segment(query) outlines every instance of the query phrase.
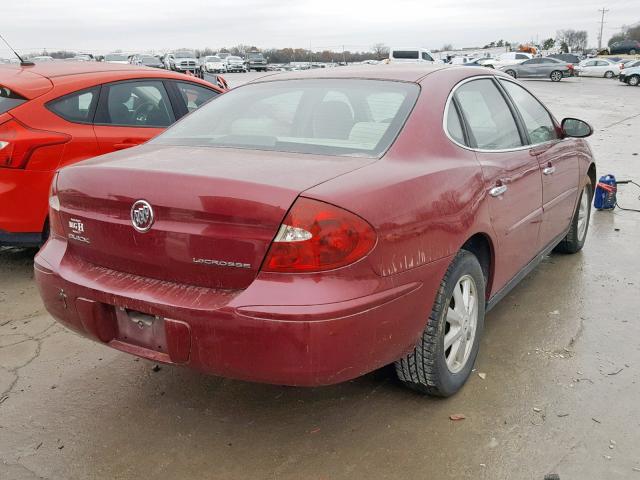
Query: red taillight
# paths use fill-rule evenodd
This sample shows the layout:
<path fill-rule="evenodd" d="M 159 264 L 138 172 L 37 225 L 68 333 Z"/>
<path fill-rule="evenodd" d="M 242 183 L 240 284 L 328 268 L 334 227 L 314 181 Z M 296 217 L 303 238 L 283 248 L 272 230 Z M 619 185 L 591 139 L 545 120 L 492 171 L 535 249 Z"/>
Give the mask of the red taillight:
<path fill-rule="evenodd" d="M 60 216 L 60 205 L 58 196 L 56 182 L 57 184 L 58 173 L 56 173 L 53 178 L 50 189 L 49 200 L 49 224 L 50 236 L 64 237 L 64 231 Z"/>
<path fill-rule="evenodd" d="M 569 70 L 574 70 L 574 65 L 570 63 L 568 65 Z"/>
<path fill-rule="evenodd" d="M 263 266 L 263 271 L 276 272 L 311 272 L 331 270 L 351 264 L 362 258 L 371 251 L 376 241 L 376 235 L 373 229 L 365 220 L 350 212 L 326 203 L 305 198 L 299 198 L 286 216 L 269 250 Z"/>
<path fill-rule="evenodd" d="M 71 137 L 65 134 L 40 130 L 31 129 L 15 119 L 4 123 L 0 124 L 0 167 L 17 168 L 24 168 L 32 155 L 37 149 L 42 147 L 61 144 L 67 142 Z"/>

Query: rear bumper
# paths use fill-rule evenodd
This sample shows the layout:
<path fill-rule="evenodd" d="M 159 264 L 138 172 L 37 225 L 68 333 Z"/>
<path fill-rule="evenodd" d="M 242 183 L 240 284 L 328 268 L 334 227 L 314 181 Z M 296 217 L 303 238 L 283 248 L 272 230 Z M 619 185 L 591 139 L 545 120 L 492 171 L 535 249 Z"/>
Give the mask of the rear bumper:
<path fill-rule="evenodd" d="M 223 291 L 164 282 L 97 267 L 66 254 L 66 241 L 55 238 L 48 241 L 35 259 L 35 278 L 46 308 L 59 322 L 87 337 L 122 351 L 161 362 L 185 365 L 210 374 L 249 381 L 300 386 L 314 386 L 338 383 L 357 377 L 395 361 L 413 348 L 423 329 L 439 284 L 450 259 L 443 259 L 420 268 L 419 274 L 425 281 L 412 281 L 399 286 L 397 281 L 377 277 L 368 282 L 361 279 L 352 283 L 371 286 L 376 281 L 389 282 L 385 287 L 351 299 L 313 304 L 314 292 L 320 288 L 316 281 L 310 281 L 308 294 L 300 305 L 255 305 L 256 289 L 267 290 L 269 296 L 272 288 L 293 288 L 280 279 L 276 282 L 257 280 L 245 291 Z M 147 314 L 158 319 L 151 328 L 146 326 L 132 332 L 127 317 L 131 312 Z M 292 300 L 300 299 L 298 286 Z"/>

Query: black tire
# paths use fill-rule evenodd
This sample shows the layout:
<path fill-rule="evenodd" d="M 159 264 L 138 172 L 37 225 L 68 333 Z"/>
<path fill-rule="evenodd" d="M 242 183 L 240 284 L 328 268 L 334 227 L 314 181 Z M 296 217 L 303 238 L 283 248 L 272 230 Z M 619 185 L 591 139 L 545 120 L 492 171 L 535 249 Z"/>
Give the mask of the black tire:
<path fill-rule="evenodd" d="M 612 71 L 608 71 L 604 73 L 604 78 L 610 79 L 614 77 L 614 72 Z"/>
<path fill-rule="evenodd" d="M 634 55 L 636 54 L 636 50 L 635 49 L 631 49 L 629 52 L 629 55 Z"/>
<path fill-rule="evenodd" d="M 580 194 L 574 215 L 568 232 L 564 239 L 553 249 L 556 252 L 571 254 L 576 253 L 582 249 L 586 240 L 588 229 L 591 210 L 591 204 L 593 196 L 593 187 L 589 178 L 583 190 Z M 578 225 L 580 207 L 581 203 L 585 194 L 587 195 L 587 199 L 586 226 L 581 236 L 580 237 Z"/>
<path fill-rule="evenodd" d="M 633 75 L 626 79 L 626 83 L 631 86 L 636 86 L 640 85 L 640 76 L 638 75 Z"/>
<path fill-rule="evenodd" d="M 550 75 L 550 80 L 553 82 L 558 82 L 562 80 L 563 76 L 562 72 L 558 71 L 552 71 Z"/>
<path fill-rule="evenodd" d="M 517 76 L 515 71 L 511 69 L 507 70 L 506 69 L 505 73 L 513 78 L 516 78 Z"/>
<path fill-rule="evenodd" d="M 466 250 L 460 250 L 451 263 L 441 283 L 425 329 L 414 350 L 405 357 L 395 362 L 396 373 L 400 381 L 406 386 L 419 392 L 434 396 L 447 397 L 453 395 L 464 385 L 471 373 L 478 351 L 484 323 L 485 305 L 485 281 L 481 267 L 475 255 Z M 473 279 L 476 289 L 477 298 L 482 300 L 477 302 L 477 324 L 472 346 L 466 364 L 456 373 L 451 373 L 446 362 L 444 344 L 446 324 L 446 314 L 452 301 L 453 289 L 458 285 L 458 281 L 466 274 Z"/>

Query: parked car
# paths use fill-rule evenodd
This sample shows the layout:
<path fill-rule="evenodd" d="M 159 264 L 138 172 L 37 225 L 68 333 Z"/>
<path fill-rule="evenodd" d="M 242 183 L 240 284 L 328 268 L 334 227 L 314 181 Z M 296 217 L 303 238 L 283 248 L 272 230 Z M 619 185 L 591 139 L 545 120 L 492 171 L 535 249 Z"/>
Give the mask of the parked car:
<path fill-rule="evenodd" d="M 226 72 L 245 72 L 246 68 L 245 64 L 242 58 L 237 56 L 228 56 L 225 58 Z"/>
<path fill-rule="evenodd" d="M 625 54 L 634 55 L 640 52 L 640 42 L 636 40 L 628 39 L 611 44 L 608 49 L 609 54 Z"/>
<path fill-rule="evenodd" d="M 559 123 L 537 98 L 505 73 L 446 67 L 320 69 L 272 76 L 238 87 L 190 115 L 144 146 L 110 154 L 60 170 L 51 190 L 51 237 L 35 258 L 35 278 L 47 310 L 62 324 L 109 347 L 157 361 L 188 366 L 221 376 L 275 384 L 313 386 L 343 382 L 393 362 L 403 383 L 428 394 L 448 396 L 460 389 L 472 371 L 482 335 L 484 315 L 553 249 L 574 253 L 585 244 L 596 172 L 590 149 L 582 137 L 592 134 L 588 123 L 569 118 Z"/>
<path fill-rule="evenodd" d="M 436 62 L 433 55 L 429 50 L 421 48 L 391 48 L 389 52 L 389 63 L 427 63 L 432 64 Z"/>
<path fill-rule="evenodd" d="M 626 68 L 619 73 L 619 81 L 626 83 L 631 86 L 638 86 L 640 83 L 640 65 Z"/>
<path fill-rule="evenodd" d="M 126 54 L 118 53 L 111 53 L 104 56 L 104 62 L 108 63 L 119 64 L 129 64 L 129 59 L 127 55 Z"/>
<path fill-rule="evenodd" d="M 494 68 L 493 64 L 496 60 L 495 58 L 491 57 L 482 57 L 466 63 L 463 65 L 468 66 L 473 66 L 471 67 L 479 66 L 483 66 L 489 68 Z"/>
<path fill-rule="evenodd" d="M 267 71 L 267 61 L 261 52 L 253 51 L 246 54 L 245 62 L 246 70 L 249 71 L 253 70 L 258 71 Z"/>
<path fill-rule="evenodd" d="M 157 56 L 151 55 L 146 55 L 137 55 L 133 57 L 132 62 L 133 64 L 143 66 L 155 68 L 164 68 L 164 64 L 161 59 Z"/>
<path fill-rule="evenodd" d="M 574 69 L 575 73 L 581 76 L 599 77 L 612 78 L 620 74 L 620 67 L 618 63 L 605 59 L 597 58 L 595 59 L 590 59 L 580 62 Z"/>
<path fill-rule="evenodd" d="M 200 72 L 200 63 L 196 56 L 195 52 L 191 50 L 177 50 L 167 54 L 164 59 L 166 69 L 184 73 L 189 72 L 197 76 Z"/>
<path fill-rule="evenodd" d="M 226 64 L 220 57 L 216 56 L 206 56 L 203 60 L 203 65 L 205 72 L 212 73 L 224 73 L 227 71 Z"/>
<path fill-rule="evenodd" d="M 485 64 L 486 67 L 493 68 L 498 68 L 503 66 L 514 65 L 521 63 L 534 57 L 532 54 L 521 52 L 505 52 L 492 61 Z"/>
<path fill-rule="evenodd" d="M 500 67 L 500 69 L 509 75 L 514 78 L 548 78 L 554 82 L 559 82 L 563 78 L 573 76 L 574 66 L 558 59 L 546 57 L 544 57 L 530 59 L 518 64 Z"/>
<path fill-rule="evenodd" d="M 640 66 L 640 60 L 629 59 L 622 62 L 620 62 L 619 67 L 620 65 L 621 74 L 624 69 L 628 68 L 632 68 L 638 66 Z"/>
<path fill-rule="evenodd" d="M 553 54 L 546 57 L 547 58 L 552 58 L 574 65 L 574 66 L 578 64 L 582 61 L 582 58 L 578 55 L 571 53 L 562 53 L 558 54 Z"/>
<path fill-rule="evenodd" d="M 162 70 L 145 69 L 128 65 L 116 65 L 100 62 L 48 62 L 29 67 L 0 65 L 0 245 L 40 245 L 47 236 L 49 228 L 47 198 L 51 180 L 56 169 L 97 155 L 127 148 L 145 142 L 192 109 L 220 93 L 221 89 L 206 82 Z"/>
<path fill-rule="evenodd" d="M 30 61 L 42 63 L 43 62 L 47 62 L 52 61 L 55 59 L 54 58 L 50 56 L 46 56 L 42 55 L 44 56 L 36 56 L 29 59 Z"/>

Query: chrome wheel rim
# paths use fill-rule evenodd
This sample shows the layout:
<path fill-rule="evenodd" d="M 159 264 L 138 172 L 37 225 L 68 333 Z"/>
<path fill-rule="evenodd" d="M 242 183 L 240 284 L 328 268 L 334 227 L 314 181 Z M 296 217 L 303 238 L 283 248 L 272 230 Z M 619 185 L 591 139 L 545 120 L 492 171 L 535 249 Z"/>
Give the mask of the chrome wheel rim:
<path fill-rule="evenodd" d="M 589 192 L 588 187 L 585 187 L 582 193 L 579 207 L 578 212 L 578 219 L 577 223 L 578 237 L 579 241 L 583 240 L 586 234 L 589 216 L 589 209 L 590 205 Z"/>
<path fill-rule="evenodd" d="M 552 75 L 552 80 L 557 81 L 560 79 L 560 74 L 556 72 L 555 71 Z"/>
<path fill-rule="evenodd" d="M 629 85 L 633 86 L 637 86 L 640 80 L 638 77 L 631 77 L 629 80 Z"/>
<path fill-rule="evenodd" d="M 478 319 L 478 305 L 479 301 L 475 281 L 470 275 L 464 275 L 457 282 L 449 299 L 445 320 L 445 334 L 443 339 L 445 360 L 447 367 L 451 373 L 458 373 L 465 367 L 471 354 L 476 334 Z"/>
<path fill-rule="evenodd" d="M 515 71 L 511 70 L 508 70 L 506 73 L 513 78 L 517 77 L 516 76 Z"/>

